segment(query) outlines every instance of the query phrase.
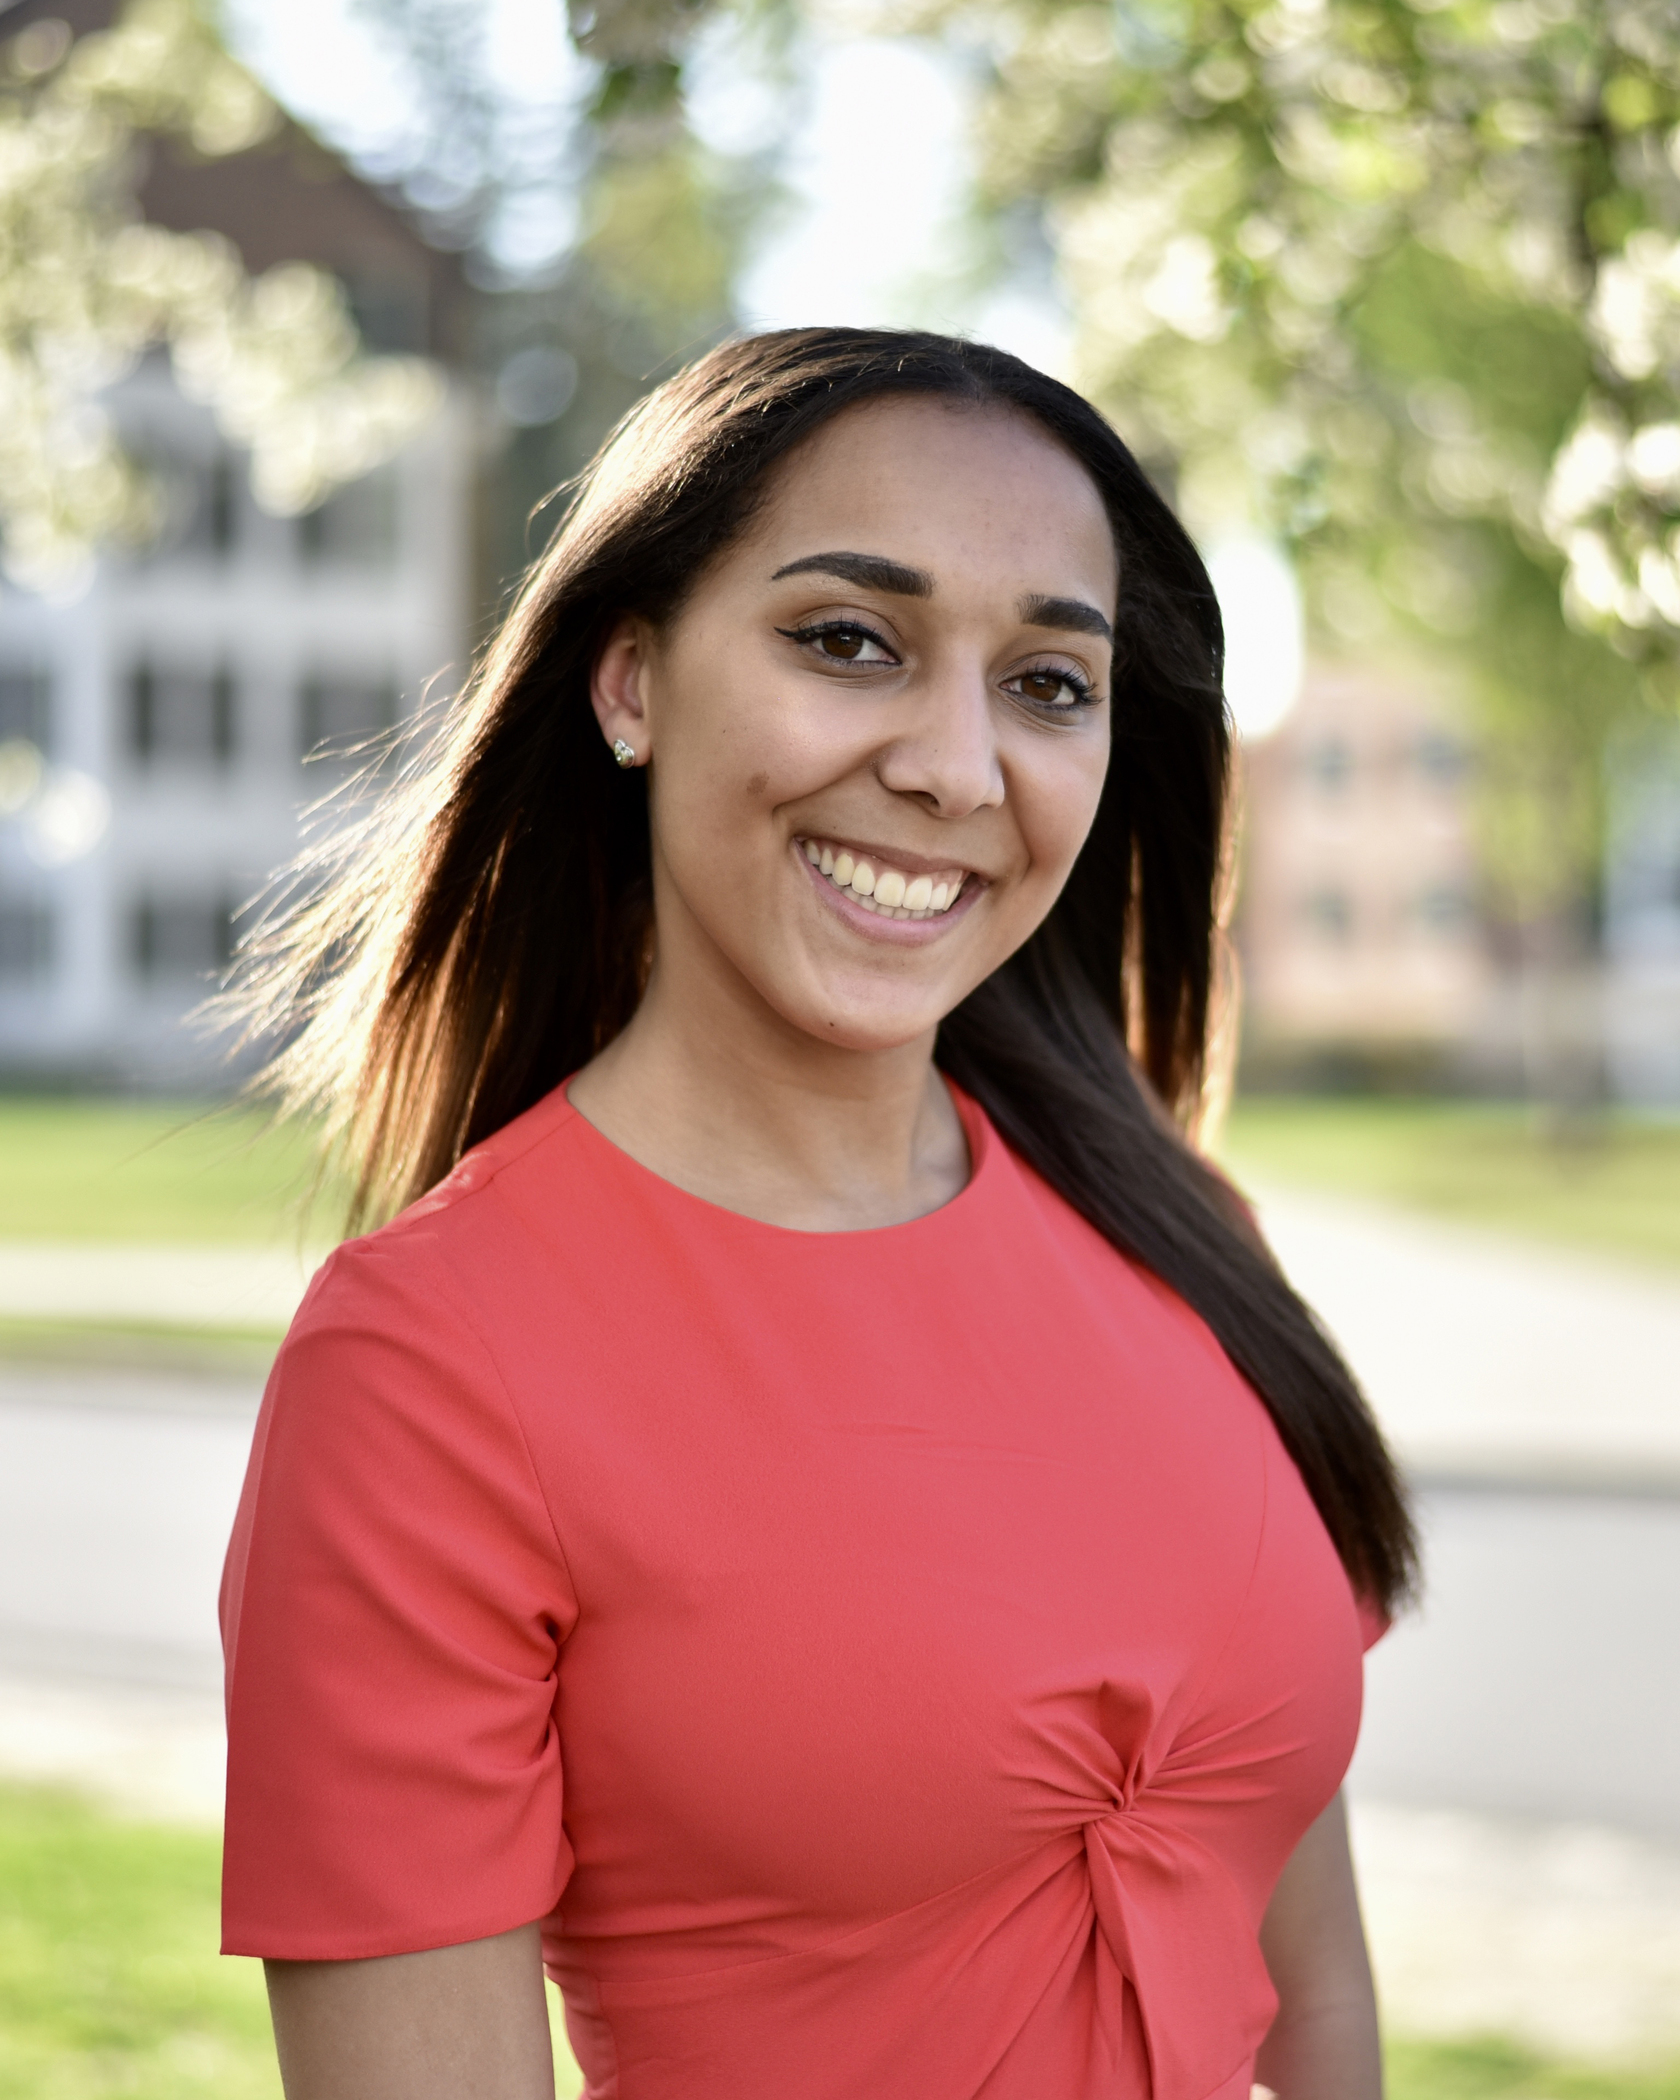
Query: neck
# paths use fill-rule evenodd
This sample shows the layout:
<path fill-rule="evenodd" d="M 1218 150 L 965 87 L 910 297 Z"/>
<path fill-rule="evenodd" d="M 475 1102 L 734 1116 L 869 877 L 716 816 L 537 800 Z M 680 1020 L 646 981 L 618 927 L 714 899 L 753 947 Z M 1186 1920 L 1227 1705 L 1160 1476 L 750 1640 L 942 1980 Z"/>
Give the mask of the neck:
<path fill-rule="evenodd" d="M 612 1141 L 661 1177 L 726 1209 L 797 1230 L 857 1230 L 904 1222 L 942 1206 L 967 1182 L 968 1155 L 960 1120 L 933 1064 L 933 1033 L 885 1050 L 850 1050 L 826 1044 L 784 1021 L 732 973 L 692 972 L 657 964 L 631 1026 L 572 1082 L 571 1103 Z"/>

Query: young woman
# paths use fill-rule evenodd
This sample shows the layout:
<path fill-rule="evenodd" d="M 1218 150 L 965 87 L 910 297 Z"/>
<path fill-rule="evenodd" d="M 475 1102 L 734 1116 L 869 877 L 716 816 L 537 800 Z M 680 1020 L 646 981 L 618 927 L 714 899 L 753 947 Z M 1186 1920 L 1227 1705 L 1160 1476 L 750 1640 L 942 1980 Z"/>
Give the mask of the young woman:
<path fill-rule="evenodd" d="M 1362 1654 L 1410 1583 L 1413 1541 L 1390 1461 L 1347 1372 L 1267 1256 L 1239 1202 L 1179 1134 L 1201 1076 L 1227 759 L 1218 611 L 1194 547 L 1106 423 L 1072 392 L 1000 352 L 937 337 L 834 329 L 769 335 L 720 348 L 653 395 L 609 443 L 433 753 L 269 954 L 268 1010 L 295 1023 L 280 1083 L 333 1117 L 360 1161 L 362 1212 L 401 1213 L 325 1265 L 279 1358 L 260 1423 L 224 1588 L 230 1734 L 225 1946 L 264 1957 L 290 2100 L 534 2100 L 553 2091 L 542 1972 L 556 1979 L 593 2100 L 1246 2100 L 1256 2078 L 1292 2100 L 1371 2100 L 1381 2089 L 1372 1998 L 1337 1791 L 1357 1733 Z"/>

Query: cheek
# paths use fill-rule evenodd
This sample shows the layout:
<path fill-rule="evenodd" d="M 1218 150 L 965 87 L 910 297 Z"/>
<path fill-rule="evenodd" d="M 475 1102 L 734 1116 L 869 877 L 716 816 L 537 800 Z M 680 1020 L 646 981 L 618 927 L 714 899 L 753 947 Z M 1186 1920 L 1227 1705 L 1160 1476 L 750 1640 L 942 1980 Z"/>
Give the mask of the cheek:
<path fill-rule="evenodd" d="M 1109 756 L 1107 739 L 1093 737 L 1076 747 L 1035 754 L 1040 762 L 1021 771 L 1017 793 L 1017 816 L 1035 873 L 1060 882 L 1072 866 L 1092 826 L 1102 793 Z"/>
<path fill-rule="evenodd" d="M 809 793 L 832 777 L 836 761 L 837 726 L 772 667 L 748 660 L 738 670 L 712 663 L 678 666 L 683 675 L 672 679 L 656 761 L 686 806 L 703 797 L 722 828 L 738 826 L 743 816 Z"/>

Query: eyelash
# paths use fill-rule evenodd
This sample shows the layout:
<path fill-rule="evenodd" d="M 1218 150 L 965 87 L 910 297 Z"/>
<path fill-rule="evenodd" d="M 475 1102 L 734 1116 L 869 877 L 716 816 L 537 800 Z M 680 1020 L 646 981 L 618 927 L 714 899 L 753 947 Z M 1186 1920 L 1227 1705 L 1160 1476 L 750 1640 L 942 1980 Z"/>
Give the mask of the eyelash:
<path fill-rule="evenodd" d="M 1021 697 L 1025 705 L 1044 715 L 1070 715 L 1090 704 L 1094 696 L 1093 686 L 1079 672 L 1060 666 L 1032 666 L 1016 676 L 1049 676 L 1059 679 L 1073 695 L 1071 702 L 1059 704 L 1037 703 Z M 879 634 L 856 620 L 829 620 L 792 628 L 776 628 L 778 633 L 803 646 L 808 646 L 828 635 L 857 635 L 880 647 L 891 652 L 891 645 Z M 842 663 L 845 659 L 830 659 Z"/>

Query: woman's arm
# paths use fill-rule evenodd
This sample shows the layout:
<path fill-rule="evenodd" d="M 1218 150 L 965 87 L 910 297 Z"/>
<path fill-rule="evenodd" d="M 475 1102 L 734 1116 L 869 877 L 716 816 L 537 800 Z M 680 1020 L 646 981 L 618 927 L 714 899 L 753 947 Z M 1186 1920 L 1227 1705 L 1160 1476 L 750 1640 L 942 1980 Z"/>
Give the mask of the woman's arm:
<path fill-rule="evenodd" d="M 1283 2100 L 1381 2100 L 1383 2084 L 1375 1999 L 1349 1850 L 1344 1806 L 1340 1793 L 1302 1839 L 1282 1874 L 1261 1926 L 1261 1946 L 1280 2001 L 1278 2015 L 1257 2059 L 1256 2077 Z"/>
<path fill-rule="evenodd" d="M 554 2074 L 537 1925 L 435 1951 L 372 1959 L 330 1962 L 269 1962 L 265 1964 L 285 2100 L 554 2100 Z"/>

